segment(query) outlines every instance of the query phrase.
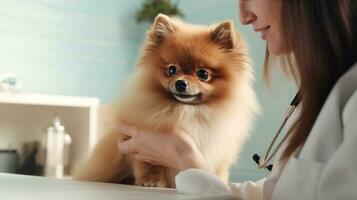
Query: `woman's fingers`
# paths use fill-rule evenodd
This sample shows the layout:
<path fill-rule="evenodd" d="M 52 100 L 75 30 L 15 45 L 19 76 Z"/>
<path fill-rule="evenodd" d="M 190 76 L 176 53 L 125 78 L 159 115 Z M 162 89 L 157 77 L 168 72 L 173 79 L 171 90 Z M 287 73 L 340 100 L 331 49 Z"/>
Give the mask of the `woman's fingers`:
<path fill-rule="evenodd" d="M 133 137 L 136 135 L 137 135 L 138 129 L 136 127 L 122 121 L 119 121 L 118 126 L 117 124 L 117 129 L 123 134 Z"/>
<path fill-rule="evenodd" d="M 124 154 L 132 154 L 137 152 L 137 147 L 136 143 L 134 143 L 132 139 L 129 139 L 124 141 L 120 143 L 119 143 L 118 147 L 120 152 Z"/>
<path fill-rule="evenodd" d="M 150 164 L 153 165 L 161 165 L 155 161 L 151 160 L 153 159 L 149 157 L 141 154 L 135 154 L 134 158 L 139 161 L 145 162 Z"/>
<path fill-rule="evenodd" d="M 141 161 L 149 163 L 151 163 L 151 160 L 146 156 L 139 154 L 135 154 L 134 156 L 135 160 Z"/>

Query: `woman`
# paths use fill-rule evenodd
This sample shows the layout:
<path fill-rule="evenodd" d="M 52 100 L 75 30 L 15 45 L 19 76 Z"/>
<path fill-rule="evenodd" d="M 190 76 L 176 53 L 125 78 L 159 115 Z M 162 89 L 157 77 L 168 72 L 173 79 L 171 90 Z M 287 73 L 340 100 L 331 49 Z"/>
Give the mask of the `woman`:
<path fill-rule="evenodd" d="M 120 144 L 120 151 L 127 153 L 136 153 L 136 158 L 142 160 L 170 167 L 176 168 L 181 171 L 176 177 L 177 189 L 185 193 L 210 193 L 231 192 L 244 199 L 357 199 L 357 139 L 357 1 L 353 0 L 254 0 L 239 0 L 241 24 L 252 25 L 255 31 L 261 32 L 262 39 L 267 42 L 267 54 L 265 68 L 265 74 L 268 78 L 268 56 L 278 56 L 284 65 L 283 70 L 289 75 L 294 77 L 299 88 L 301 101 L 297 111 L 288 123 L 290 128 L 286 129 L 290 136 L 278 153 L 273 170 L 270 176 L 257 182 L 248 182 L 226 185 L 211 173 L 205 164 L 205 160 L 191 139 L 180 133 L 166 134 L 148 133 L 138 127 L 133 127 L 127 124 L 121 124 L 121 130 L 132 138 Z M 191 180 L 201 183 L 190 185 Z M 146 140 L 145 144 L 139 141 Z"/>

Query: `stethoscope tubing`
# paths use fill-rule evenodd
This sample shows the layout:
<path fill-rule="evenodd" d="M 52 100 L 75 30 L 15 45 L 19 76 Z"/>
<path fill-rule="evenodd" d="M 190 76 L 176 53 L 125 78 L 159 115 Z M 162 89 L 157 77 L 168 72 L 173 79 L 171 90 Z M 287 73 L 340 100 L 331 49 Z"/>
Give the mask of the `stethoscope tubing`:
<path fill-rule="evenodd" d="M 272 166 L 272 164 L 270 168 L 268 168 L 268 163 L 276 154 L 287 139 L 289 137 L 290 133 L 290 132 L 287 133 L 278 144 L 271 154 L 270 153 L 276 141 L 280 134 L 281 134 L 282 130 L 294 111 L 301 101 L 300 92 L 297 92 L 297 93 L 294 98 L 291 102 L 289 107 L 286 113 L 285 117 L 283 121 L 277 130 L 274 137 L 269 146 L 265 154 L 263 161 L 260 161 L 260 159 L 258 155 L 254 154 L 258 157 L 259 161 L 255 160 L 254 156 L 253 155 L 253 159 L 257 164 L 258 169 L 266 168 L 271 169 Z"/>

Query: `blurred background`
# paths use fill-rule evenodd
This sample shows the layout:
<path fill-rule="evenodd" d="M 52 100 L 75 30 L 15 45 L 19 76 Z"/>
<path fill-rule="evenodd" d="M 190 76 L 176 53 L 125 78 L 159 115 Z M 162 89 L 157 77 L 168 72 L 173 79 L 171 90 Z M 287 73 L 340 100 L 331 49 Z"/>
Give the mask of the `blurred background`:
<path fill-rule="evenodd" d="M 0 170 L 17 173 L 39 174 L 47 162 L 56 172 L 56 164 L 60 163 L 65 168 L 73 160 L 79 160 L 94 145 L 99 133 L 105 125 L 103 118 L 107 106 L 119 96 L 125 79 L 134 67 L 140 46 L 150 23 L 144 19 L 150 19 L 150 13 L 160 9 L 181 13 L 184 21 L 194 23 L 207 25 L 228 19 L 233 19 L 237 30 L 241 33 L 248 43 L 250 55 L 254 65 L 256 80 L 254 86 L 263 112 L 257 117 L 252 135 L 247 142 L 236 165 L 231 169 L 231 181 L 256 180 L 267 175 L 266 171 L 258 170 L 250 157 L 256 153 L 263 153 L 269 144 L 277 126 L 278 126 L 287 107 L 296 90 L 291 82 L 284 80 L 282 73 L 273 73 L 271 91 L 267 88 L 263 80 L 262 71 L 266 45 L 250 26 L 242 26 L 239 22 L 238 0 L 197 0 L 163 1 L 152 8 L 146 6 L 146 11 L 138 14 L 147 4 L 154 3 L 150 0 L 12 0 L 0 0 L 0 76 L 2 83 L 2 92 L 0 92 Z M 55 155 L 49 147 L 51 141 L 62 147 L 70 146 L 69 153 L 63 150 L 63 155 Z M 60 132 L 62 137 L 53 139 L 52 132 Z M 61 157 L 58 161 L 45 161 L 52 158 L 48 156 Z M 168 8 L 165 3 L 171 3 Z M 138 17 L 143 20 L 138 22 Z M 49 174 L 54 173 L 49 169 Z"/>

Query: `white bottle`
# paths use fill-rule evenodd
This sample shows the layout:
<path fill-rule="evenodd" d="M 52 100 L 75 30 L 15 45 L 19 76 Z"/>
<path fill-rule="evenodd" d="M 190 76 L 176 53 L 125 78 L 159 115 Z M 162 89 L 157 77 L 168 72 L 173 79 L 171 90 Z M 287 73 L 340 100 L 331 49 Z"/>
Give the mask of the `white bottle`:
<path fill-rule="evenodd" d="M 70 145 L 72 141 L 70 136 L 65 131 L 65 127 L 61 123 L 60 117 L 56 116 L 53 121 L 53 125 L 47 128 L 46 141 L 46 147 L 45 176 L 59 178 L 63 178 L 64 174 L 64 166 L 66 162 L 65 159 L 65 150 L 68 149 L 68 145 Z"/>

